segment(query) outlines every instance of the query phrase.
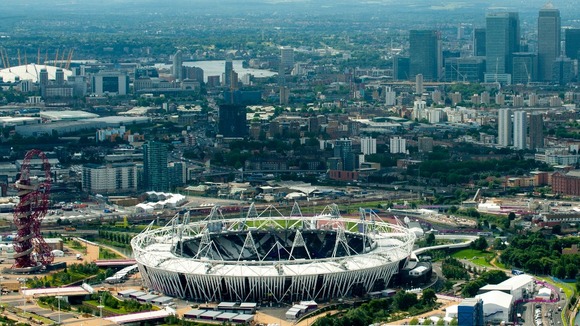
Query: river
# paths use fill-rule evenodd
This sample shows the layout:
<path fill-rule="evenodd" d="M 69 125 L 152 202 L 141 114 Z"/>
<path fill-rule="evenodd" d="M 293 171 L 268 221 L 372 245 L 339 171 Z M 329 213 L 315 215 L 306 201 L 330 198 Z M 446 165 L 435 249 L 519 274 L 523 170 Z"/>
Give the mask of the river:
<path fill-rule="evenodd" d="M 193 66 L 198 67 L 204 70 L 204 81 L 207 82 L 207 76 L 220 76 L 221 81 L 221 76 L 225 71 L 225 61 L 221 60 L 212 60 L 210 61 L 191 61 L 183 62 L 183 66 Z M 242 64 L 243 60 L 232 60 L 233 68 L 238 74 L 240 78 L 246 74 L 250 74 L 256 77 L 270 77 L 278 74 L 275 72 L 263 69 L 243 68 Z M 169 64 L 155 64 L 156 68 L 166 69 L 170 69 L 171 65 Z"/>

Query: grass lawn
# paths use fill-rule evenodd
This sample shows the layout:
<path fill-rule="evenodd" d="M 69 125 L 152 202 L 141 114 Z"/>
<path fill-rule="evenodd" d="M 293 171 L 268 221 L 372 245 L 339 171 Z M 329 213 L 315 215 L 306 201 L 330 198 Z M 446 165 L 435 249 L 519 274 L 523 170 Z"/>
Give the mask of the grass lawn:
<path fill-rule="evenodd" d="M 106 311 L 116 314 L 121 315 L 129 314 L 134 313 L 138 313 L 136 312 L 127 312 L 124 308 L 114 309 L 110 307 L 106 306 L 104 306 L 103 310 Z M 87 301 L 83 301 L 83 303 L 92 306 L 94 306 L 95 310 L 98 310 L 99 302 L 98 300 L 85 300 Z M 156 306 L 152 306 L 151 311 L 155 311 L 160 309 Z"/>
<path fill-rule="evenodd" d="M 463 259 L 468 260 L 477 265 L 485 267 L 493 267 L 489 262 L 496 255 L 491 252 L 483 251 L 472 249 L 463 249 L 453 254 L 452 257 L 459 259 Z"/>
<path fill-rule="evenodd" d="M 120 315 L 129 314 L 124 310 L 126 309 L 114 309 L 110 307 L 106 306 L 104 306 L 103 309 L 105 311 Z M 89 305 L 94 306 L 95 310 L 98 310 L 98 306 L 100 305 L 99 301 L 95 300 L 86 300 L 88 301 L 83 301 L 83 303 Z"/>
<path fill-rule="evenodd" d="M 118 259 L 123 258 L 115 252 L 106 248 L 100 247 L 99 248 L 99 259 Z"/>

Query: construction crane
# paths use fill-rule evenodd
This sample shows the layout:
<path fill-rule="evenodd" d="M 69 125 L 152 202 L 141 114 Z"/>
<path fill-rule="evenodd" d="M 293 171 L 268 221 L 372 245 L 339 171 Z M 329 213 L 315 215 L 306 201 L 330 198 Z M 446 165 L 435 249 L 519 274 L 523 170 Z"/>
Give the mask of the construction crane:
<path fill-rule="evenodd" d="M 72 59 L 74 51 L 74 49 L 71 49 L 69 52 L 69 54 L 66 62 L 65 69 L 69 70 L 70 68 L 70 66 Z"/>
<path fill-rule="evenodd" d="M 466 79 L 467 77 L 458 70 L 458 65 L 457 67 L 453 65 L 450 65 L 453 70 L 457 73 L 457 76 L 462 78 L 463 79 L 463 83 L 466 83 Z"/>
<path fill-rule="evenodd" d="M 531 76 L 528 70 L 527 63 L 524 63 L 524 65 L 527 77 L 527 85 L 525 86 L 529 86 L 529 85 L 531 81 Z"/>

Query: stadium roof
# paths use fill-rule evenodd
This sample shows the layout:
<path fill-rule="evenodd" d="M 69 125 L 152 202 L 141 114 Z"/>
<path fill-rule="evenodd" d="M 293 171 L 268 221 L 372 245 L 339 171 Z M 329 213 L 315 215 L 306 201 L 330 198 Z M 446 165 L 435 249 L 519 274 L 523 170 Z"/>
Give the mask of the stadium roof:
<path fill-rule="evenodd" d="M 71 70 L 59 68 L 55 66 L 44 65 L 28 64 L 29 65 L 24 65 L 7 68 L 0 70 L 0 77 L 2 77 L 5 82 L 14 82 L 17 78 L 21 80 L 30 80 L 37 83 L 39 74 L 42 69 L 46 69 L 48 73 L 49 79 L 55 79 L 55 74 L 57 69 L 63 69 L 65 79 L 73 74 Z"/>

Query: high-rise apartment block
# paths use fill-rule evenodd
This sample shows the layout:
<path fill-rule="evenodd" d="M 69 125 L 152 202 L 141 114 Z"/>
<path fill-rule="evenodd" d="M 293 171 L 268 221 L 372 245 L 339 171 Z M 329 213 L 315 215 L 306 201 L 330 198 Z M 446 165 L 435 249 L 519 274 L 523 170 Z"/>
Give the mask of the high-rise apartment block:
<path fill-rule="evenodd" d="M 528 148 L 533 150 L 534 149 L 543 148 L 544 146 L 543 120 L 542 114 L 531 114 L 529 117 L 529 144 Z"/>
<path fill-rule="evenodd" d="M 113 164 L 104 165 L 90 164 L 84 164 L 82 171 L 82 190 L 95 194 L 114 194 L 136 192 L 138 188 L 137 182 L 138 178 L 137 168 L 135 163 L 117 163 Z"/>
<path fill-rule="evenodd" d="M 334 150 L 334 157 L 339 158 L 342 168 L 341 170 L 346 171 L 354 171 L 356 168 L 356 157 L 352 149 L 352 141 L 349 139 L 341 139 L 335 141 Z"/>
<path fill-rule="evenodd" d="M 390 153 L 393 154 L 405 153 L 407 152 L 406 147 L 406 139 L 398 136 L 390 139 Z"/>
<path fill-rule="evenodd" d="M 498 145 L 506 147 L 510 146 L 512 143 L 513 132 L 512 131 L 511 110 L 507 109 L 498 109 Z"/>
<path fill-rule="evenodd" d="M 527 148 L 526 144 L 527 130 L 527 113 L 524 111 L 514 111 L 513 126 L 513 144 L 516 149 L 522 150 Z"/>
<path fill-rule="evenodd" d="M 366 138 L 361 138 L 361 152 L 365 155 L 377 154 L 376 143 L 376 139 L 369 137 L 364 137 Z"/>
<path fill-rule="evenodd" d="M 280 64 L 281 68 L 285 70 L 289 70 L 293 68 L 294 64 L 294 49 L 291 47 L 281 47 L 280 50 Z"/>
<path fill-rule="evenodd" d="M 169 185 L 168 158 L 168 149 L 167 144 L 154 141 L 148 141 L 143 146 L 143 178 L 145 189 L 152 191 L 169 191 Z"/>
<path fill-rule="evenodd" d="M 181 50 L 178 50 L 173 56 L 173 58 L 171 70 L 172 76 L 177 80 L 183 80 L 183 55 Z"/>

